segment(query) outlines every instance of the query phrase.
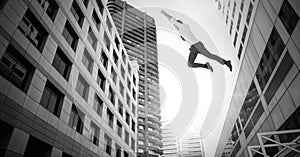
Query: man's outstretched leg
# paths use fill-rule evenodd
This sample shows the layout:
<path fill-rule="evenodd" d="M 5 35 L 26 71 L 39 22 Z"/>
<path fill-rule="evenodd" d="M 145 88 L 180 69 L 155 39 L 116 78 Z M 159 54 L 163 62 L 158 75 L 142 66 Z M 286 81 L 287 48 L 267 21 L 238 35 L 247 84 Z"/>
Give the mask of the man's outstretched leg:
<path fill-rule="evenodd" d="M 188 59 L 188 66 L 194 68 L 200 68 L 198 67 L 202 68 L 206 68 L 212 71 L 213 73 L 213 69 L 208 62 L 206 64 L 196 63 L 194 62 L 196 58 L 197 54 L 197 52 L 190 52 Z"/>
<path fill-rule="evenodd" d="M 198 50 L 199 50 L 201 54 L 208 58 L 216 61 L 223 65 L 225 64 L 230 70 L 231 71 L 232 71 L 232 67 L 231 62 L 230 60 L 225 60 L 222 58 L 209 52 L 204 46 L 202 43 L 197 43 L 197 45 L 195 45 Z"/>

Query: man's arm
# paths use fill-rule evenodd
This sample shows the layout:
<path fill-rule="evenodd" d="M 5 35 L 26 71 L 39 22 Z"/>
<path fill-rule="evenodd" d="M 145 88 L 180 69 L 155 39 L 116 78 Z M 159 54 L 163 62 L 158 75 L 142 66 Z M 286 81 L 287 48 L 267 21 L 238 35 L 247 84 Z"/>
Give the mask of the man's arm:
<path fill-rule="evenodd" d="M 161 14 L 162 14 L 169 20 L 171 21 L 172 18 L 175 18 L 173 17 L 163 10 L 162 9 Z"/>

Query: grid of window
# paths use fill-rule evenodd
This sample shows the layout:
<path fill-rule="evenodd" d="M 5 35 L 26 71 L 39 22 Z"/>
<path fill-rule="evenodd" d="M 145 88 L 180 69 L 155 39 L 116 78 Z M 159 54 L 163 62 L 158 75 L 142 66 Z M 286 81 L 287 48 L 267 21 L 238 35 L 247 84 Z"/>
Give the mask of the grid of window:
<path fill-rule="evenodd" d="M 56 2 L 54 1 L 56 0 L 38 0 L 36 1 L 40 4 L 44 11 L 45 11 L 52 21 L 54 21 L 55 18 L 59 7 L 58 6 Z"/>
<path fill-rule="evenodd" d="M 80 111 L 73 103 L 72 107 L 69 121 L 69 126 L 75 130 L 79 133 L 82 134 L 83 130 L 84 122 L 83 124 L 84 120 L 84 115 L 82 111 Z"/>
<path fill-rule="evenodd" d="M 76 87 L 76 91 L 77 91 L 79 95 L 81 95 L 82 98 L 87 101 L 88 97 L 89 87 L 89 85 L 80 73 L 78 76 L 77 86 Z"/>
<path fill-rule="evenodd" d="M 88 34 L 87 39 L 92 46 L 95 51 L 96 51 L 97 47 L 97 42 L 98 44 L 97 39 L 90 26 Z"/>
<path fill-rule="evenodd" d="M 76 33 L 74 29 L 72 27 L 68 21 L 67 21 L 64 28 L 62 35 L 74 51 L 76 51 L 77 45 L 79 38 Z"/>
<path fill-rule="evenodd" d="M 84 15 L 81 10 L 79 6 L 76 1 L 77 0 L 73 0 L 73 2 L 70 10 L 78 24 L 79 24 L 79 25 L 81 28 L 83 23 L 84 17 Z"/>
<path fill-rule="evenodd" d="M 293 33 L 294 29 L 296 26 L 299 20 L 299 16 L 295 11 L 291 5 L 288 0 L 284 0 L 283 4 L 282 5 L 281 9 L 278 16 L 287 30 L 290 35 Z"/>
<path fill-rule="evenodd" d="M 1 65 L 0 72 L 1 76 L 2 76 L 24 92 L 27 92 L 30 83 L 35 69 L 33 65 L 23 56 L 16 50 L 13 46 L 9 45 L 6 50 L 1 59 L 0 64 Z"/>
<path fill-rule="evenodd" d="M 106 80 L 104 76 L 100 70 L 101 69 L 98 69 L 97 82 L 97 83 L 104 92 L 105 88 L 105 82 Z"/>
<path fill-rule="evenodd" d="M 19 29 L 30 42 L 41 52 L 42 52 L 44 46 L 48 35 L 48 33 L 39 21 L 31 11 L 31 10 L 28 9 L 20 22 L 18 27 Z"/>
<path fill-rule="evenodd" d="M 62 103 L 64 95 L 54 86 L 51 82 L 47 81 L 44 89 L 40 104 L 50 112 L 54 114 L 55 116 L 60 117 L 60 115 L 62 107 Z"/>
<path fill-rule="evenodd" d="M 55 69 L 67 80 L 69 79 L 69 76 L 71 71 L 72 63 L 60 48 L 59 46 L 56 51 L 56 53 L 52 64 Z"/>
<path fill-rule="evenodd" d="M 103 102 L 100 97 L 96 94 L 95 94 L 93 106 L 94 112 L 95 110 L 97 114 L 101 117 L 102 115 L 103 106 Z"/>
<path fill-rule="evenodd" d="M 92 58 L 86 49 L 85 48 L 82 58 L 82 62 L 83 64 L 90 73 L 92 73 L 93 65 L 93 59 Z"/>

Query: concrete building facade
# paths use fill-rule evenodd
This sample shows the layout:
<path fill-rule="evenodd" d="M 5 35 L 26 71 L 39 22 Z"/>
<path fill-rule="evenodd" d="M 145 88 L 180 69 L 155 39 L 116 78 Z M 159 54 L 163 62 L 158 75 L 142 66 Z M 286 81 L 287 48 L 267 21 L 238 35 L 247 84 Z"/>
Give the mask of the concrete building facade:
<path fill-rule="evenodd" d="M 161 137 L 161 127 L 159 83 L 158 61 L 157 52 L 156 27 L 154 19 L 145 13 L 137 9 L 123 1 L 119 0 L 109 0 L 107 5 L 112 16 L 112 18 L 115 24 L 127 51 L 130 59 L 138 60 L 139 68 L 139 80 L 138 107 L 138 156 L 145 157 L 156 157 L 162 154 L 161 148 L 162 146 Z"/>
<path fill-rule="evenodd" d="M 300 88 L 300 27 L 299 19 L 300 11 L 300 2 L 296 0 L 243 0 L 239 1 L 235 0 L 219 0 L 219 9 L 224 16 L 224 21 L 228 29 L 228 33 L 232 38 L 232 43 L 235 48 L 236 57 L 239 58 L 239 73 L 223 129 L 218 144 L 215 156 L 221 156 L 228 157 L 241 156 L 245 157 L 252 156 L 297 156 L 300 152 L 299 140 L 300 130 L 300 98 L 299 100 Z"/>
<path fill-rule="evenodd" d="M 130 61 L 126 51 L 111 18 L 106 6 L 106 1 L 96 0 L 2 0 L 0 4 L 0 140 L 0 156 L 50 156 L 54 157 L 89 156 L 108 156 L 123 157 L 136 156 L 137 144 L 137 120 L 138 66 Z"/>

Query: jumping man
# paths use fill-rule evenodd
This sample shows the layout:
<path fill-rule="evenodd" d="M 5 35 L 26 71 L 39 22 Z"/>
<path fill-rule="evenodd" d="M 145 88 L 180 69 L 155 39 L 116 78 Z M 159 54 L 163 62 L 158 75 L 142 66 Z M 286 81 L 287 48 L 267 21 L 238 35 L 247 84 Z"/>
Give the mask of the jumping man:
<path fill-rule="evenodd" d="M 206 64 L 196 63 L 195 62 L 196 57 L 198 54 L 198 53 L 203 55 L 206 56 L 206 57 L 216 61 L 223 65 L 225 65 L 230 69 L 228 70 L 232 71 L 232 67 L 231 62 L 230 60 L 225 60 L 220 57 L 209 52 L 204 46 L 202 42 L 198 40 L 192 32 L 188 24 L 182 22 L 181 20 L 177 19 L 176 19 L 167 13 L 163 10 L 161 12 L 174 26 L 180 35 L 182 39 L 188 43 L 190 46 L 191 44 L 190 50 L 189 48 L 190 51 L 188 59 L 188 66 L 193 68 L 197 68 L 201 67 L 202 68 L 206 68 L 212 71 L 213 71 L 213 69 L 208 62 Z"/>

